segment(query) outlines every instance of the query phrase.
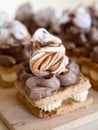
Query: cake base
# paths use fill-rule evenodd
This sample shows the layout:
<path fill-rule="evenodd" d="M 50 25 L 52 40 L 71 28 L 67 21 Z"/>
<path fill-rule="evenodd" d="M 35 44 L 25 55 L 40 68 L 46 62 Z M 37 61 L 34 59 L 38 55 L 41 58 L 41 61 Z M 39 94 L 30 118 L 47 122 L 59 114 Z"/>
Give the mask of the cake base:
<path fill-rule="evenodd" d="M 98 90 L 98 64 L 91 61 L 89 58 L 82 57 L 78 59 L 78 62 L 81 68 L 82 73 L 87 77 L 89 78 L 93 88 L 97 90 Z"/>
<path fill-rule="evenodd" d="M 78 102 L 70 99 L 63 101 L 62 105 L 58 108 L 50 112 L 46 112 L 32 105 L 32 103 L 27 101 L 25 97 L 22 93 L 17 93 L 17 97 L 19 97 L 19 99 L 20 99 L 22 103 L 26 104 L 28 108 L 29 108 L 33 115 L 34 115 L 41 118 L 50 118 L 51 117 L 63 115 L 68 113 L 73 112 L 82 108 L 84 108 L 91 104 L 92 104 L 93 100 L 93 98 L 89 96 L 88 97 L 86 100 L 87 101 L 82 102 Z"/>

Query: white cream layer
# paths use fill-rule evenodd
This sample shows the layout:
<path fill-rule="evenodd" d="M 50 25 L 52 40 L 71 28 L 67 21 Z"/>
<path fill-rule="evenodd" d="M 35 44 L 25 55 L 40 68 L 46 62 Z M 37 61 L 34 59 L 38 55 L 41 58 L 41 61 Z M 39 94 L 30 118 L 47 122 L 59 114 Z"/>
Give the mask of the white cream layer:
<path fill-rule="evenodd" d="M 61 39 L 58 39 L 60 38 L 54 36 L 47 31 L 46 29 L 43 28 L 37 29 L 33 36 L 31 40 L 33 42 L 33 46 L 37 45 L 36 44 L 36 41 L 39 41 L 43 46 L 44 44 L 49 42 L 49 44 L 48 45 L 43 47 L 39 49 L 39 48 L 35 50 L 33 50 L 33 53 L 30 58 L 30 68 L 32 72 L 33 73 L 38 76 L 39 76 L 39 75 L 38 71 L 36 74 L 35 70 L 32 69 L 32 66 L 36 60 L 37 61 L 40 57 L 44 56 L 44 54 L 48 52 L 57 53 L 56 56 L 58 55 L 58 56 L 62 58 L 62 60 L 59 66 L 56 70 L 52 71 L 51 73 L 55 74 L 59 74 L 63 72 L 67 71 L 66 65 L 69 63 L 69 59 L 68 58 L 65 54 L 66 49 L 65 48 L 63 44 L 62 43 Z M 45 71 L 47 72 L 43 74 L 45 74 L 50 73 L 47 70 L 48 68 L 52 66 L 55 62 L 56 61 L 55 56 L 54 57 L 51 61 L 51 62 L 44 68 L 45 69 L 40 71 Z"/>
<path fill-rule="evenodd" d="M 60 105 L 61 107 L 62 101 L 63 100 L 59 100 L 55 102 L 52 104 L 47 105 L 49 106 L 40 107 L 40 109 L 45 111 L 49 111 L 49 112 L 59 107 Z"/>
<path fill-rule="evenodd" d="M 55 36 L 54 36 L 47 31 L 47 30 L 43 28 L 38 28 L 40 29 L 37 29 L 32 38 L 31 41 L 35 42 L 36 41 L 40 41 L 38 42 L 45 43 L 51 41 L 58 43 L 62 43 L 61 39 Z"/>
<path fill-rule="evenodd" d="M 59 100 L 57 101 L 52 104 L 46 105 L 48 106 L 40 107 L 41 111 L 42 110 L 46 112 L 47 110 L 49 112 L 55 110 L 55 109 L 60 107 L 62 103 L 62 100 Z M 82 102 L 86 100 L 88 95 L 88 90 L 86 90 L 80 93 L 78 93 L 72 96 L 71 99 L 75 100 L 76 101 Z"/>
<path fill-rule="evenodd" d="M 88 90 L 86 90 L 80 93 L 78 93 L 72 96 L 71 99 L 73 99 L 73 100 L 82 102 L 85 101 L 88 95 Z"/>

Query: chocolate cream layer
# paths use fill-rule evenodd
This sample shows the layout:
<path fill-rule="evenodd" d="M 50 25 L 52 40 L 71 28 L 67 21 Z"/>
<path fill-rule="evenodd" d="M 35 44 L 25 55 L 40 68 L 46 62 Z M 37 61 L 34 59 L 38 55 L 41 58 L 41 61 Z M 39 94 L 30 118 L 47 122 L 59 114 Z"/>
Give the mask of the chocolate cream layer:
<path fill-rule="evenodd" d="M 29 68 L 29 63 L 27 62 L 21 63 L 18 73 L 18 77 L 20 81 L 23 85 L 26 93 L 29 98 L 36 100 L 38 100 L 44 97 L 49 96 L 53 94 L 53 92 L 60 91 L 65 87 L 67 86 L 67 87 L 71 85 L 76 84 L 78 82 L 79 72 L 80 74 L 79 67 L 74 61 L 70 61 L 68 65 L 67 66 L 68 71 L 64 73 L 62 73 L 56 76 L 52 74 L 50 74 L 46 76 L 42 77 L 38 77 L 32 74 L 31 70 Z"/>
<path fill-rule="evenodd" d="M 9 67 L 14 65 L 22 61 L 26 60 L 29 56 L 29 52 L 28 48 L 22 45 L 14 46 L 10 46 L 4 45 L 6 46 L 1 47 L 3 46 L 0 46 L 0 65 L 6 66 Z"/>

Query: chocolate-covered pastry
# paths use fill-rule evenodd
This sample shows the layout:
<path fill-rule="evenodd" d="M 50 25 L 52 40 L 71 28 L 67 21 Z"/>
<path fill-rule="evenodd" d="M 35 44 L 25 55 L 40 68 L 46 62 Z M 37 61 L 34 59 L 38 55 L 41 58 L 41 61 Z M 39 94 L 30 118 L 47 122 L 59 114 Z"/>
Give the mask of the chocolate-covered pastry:
<path fill-rule="evenodd" d="M 68 56 L 67 58 L 65 51 L 66 52 L 65 48 L 62 43 L 61 39 L 57 37 L 52 35 L 43 28 L 41 28 L 37 30 L 36 31 L 32 37 L 31 42 L 33 42 L 29 60 L 29 64 L 28 62 L 21 65 L 17 74 L 18 74 L 18 80 L 15 84 L 18 92 L 19 97 L 21 97 L 29 107 L 34 115 L 38 116 L 39 117 L 50 117 L 63 114 L 65 106 L 72 107 L 72 111 L 74 111 L 75 110 L 71 104 L 69 106 L 69 102 L 67 105 L 67 101 L 69 100 L 74 104 L 75 102 L 79 103 L 81 107 L 85 107 L 87 103 L 88 101 L 89 103 L 88 104 L 92 103 L 92 98 L 89 99 L 89 102 L 87 96 L 88 94 L 88 90 L 91 86 L 88 79 L 83 76 L 80 72 L 79 67 L 74 61 L 69 60 Z M 81 105 L 83 101 L 85 105 Z M 60 107 L 62 110 L 62 112 L 60 112 Z M 70 112 L 69 110 L 66 112 Z M 76 108 L 79 109 L 80 107 Z"/>
<path fill-rule="evenodd" d="M 19 20 L 20 21 L 27 27 L 29 32 L 32 34 L 33 34 L 35 30 L 39 27 L 36 23 L 34 19 L 34 14 L 32 5 L 28 2 L 29 3 L 26 3 L 20 6 L 17 11 L 16 14 L 15 19 Z"/>
<path fill-rule="evenodd" d="M 45 9 L 40 9 L 38 12 L 34 13 L 32 7 L 30 3 L 27 3 L 23 5 L 19 7 L 19 8 L 16 13 L 16 17 L 15 18 L 20 21 L 27 26 L 28 29 L 31 34 L 33 34 L 35 30 L 39 28 L 39 27 L 43 27 L 47 29 L 49 30 L 47 31 L 54 32 L 59 32 L 60 30 L 59 25 L 59 21 L 62 15 L 62 13 L 59 9 L 51 7 L 43 8 Z"/>
<path fill-rule="evenodd" d="M 30 44 L 29 39 L 30 41 L 30 35 L 27 30 L 27 29 L 23 24 L 16 20 L 14 20 L 8 17 L 6 13 L 0 13 L 1 14 L 0 16 L 1 20 L 0 33 L 0 69 L 1 73 L 0 74 L 0 78 L 2 82 L 1 81 L 1 86 L 6 86 L 6 84 L 10 84 L 14 82 L 15 79 L 16 79 L 16 75 L 15 73 L 20 62 L 24 61 L 24 60 L 28 59 L 29 55 L 29 51 L 28 47 Z M 10 78 L 11 76 L 15 78 Z M 5 72 L 4 70 L 5 68 Z M 12 81 L 10 80 L 12 79 Z M 8 76 L 9 74 L 9 77 Z M 12 76 L 13 75 L 15 76 Z"/>

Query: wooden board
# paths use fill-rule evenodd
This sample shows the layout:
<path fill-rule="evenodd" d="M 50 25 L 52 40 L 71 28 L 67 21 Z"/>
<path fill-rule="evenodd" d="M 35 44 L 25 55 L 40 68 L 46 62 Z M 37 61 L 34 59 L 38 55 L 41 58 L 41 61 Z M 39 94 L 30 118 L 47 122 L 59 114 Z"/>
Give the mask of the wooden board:
<path fill-rule="evenodd" d="M 32 115 L 29 110 L 18 101 L 16 96 L 16 92 L 14 88 L 8 89 L 4 89 L 0 88 L 0 117 L 11 130 L 69 130 L 78 128 L 84 125 L 94 121 L 98 119 L 98 92 L 94 91 L 95 90 L 90 90 L 90 94 L 93 96 L 94 100 L 94 102 L 90 107 L 83 109 L 77 111 L 66 115 L 53 118 L 49 119 L 40 119 Z"/>

